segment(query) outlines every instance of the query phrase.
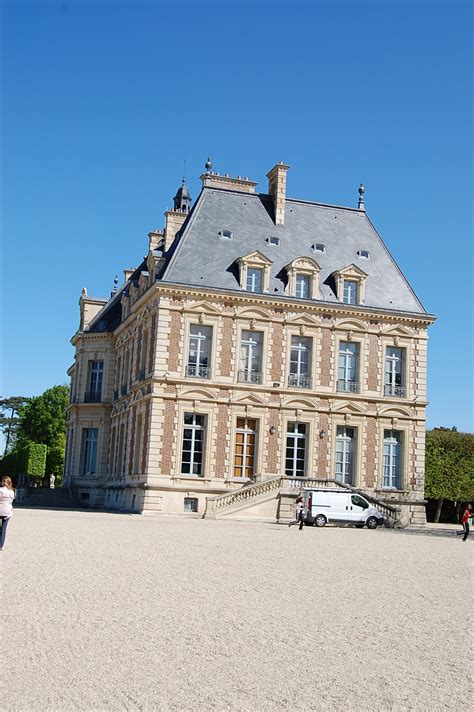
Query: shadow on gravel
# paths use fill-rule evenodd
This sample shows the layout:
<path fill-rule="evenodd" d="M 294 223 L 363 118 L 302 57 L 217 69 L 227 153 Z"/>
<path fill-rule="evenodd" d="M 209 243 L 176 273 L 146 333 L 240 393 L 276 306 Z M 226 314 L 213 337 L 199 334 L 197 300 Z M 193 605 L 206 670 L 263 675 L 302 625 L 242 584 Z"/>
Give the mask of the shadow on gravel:
<path fill-rule="evenodd" d="M 415 528 L 399 529 L 384 529 L 381 531 L 387 531 L 394 532 L 398 534 L 402 534 L 414 536 L 435 537 L 441 538 L 460 539 L 456 535 L 460 529 L 453 526 L 453 529 L 442 529 L 438 530 L 434 529 Z"/>

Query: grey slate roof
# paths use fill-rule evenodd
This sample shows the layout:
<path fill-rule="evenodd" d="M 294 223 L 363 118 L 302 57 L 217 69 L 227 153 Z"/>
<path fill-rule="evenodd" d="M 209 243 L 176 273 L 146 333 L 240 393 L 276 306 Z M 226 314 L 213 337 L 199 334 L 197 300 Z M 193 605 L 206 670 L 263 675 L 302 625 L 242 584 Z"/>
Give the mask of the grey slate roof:
<path fill-rule="evenodd" d="M 281 298 L 287 296 L 284 291 L 286 280 L 285 266 L 298 257 L 311 257 L 321 266 L 319 300 L 336 303 L 335 284 L 331 275 L 335 271 L 354 264 L 367 273 L 364 306 L 415 313 L 426 313 L 424 309 L 382 241 L 365 212 L 353 209 L 320 204 L 286 198 L 285 225 L 276 227 L 273 220 L 273 205 L 271 196 L 204 187 L 176 246 L 161 281 L 227 290 L 239 290 L 237 260 L 257 249 L 272 261 L 269 294 Z M 219 230 L 230 230 L 233 234 L 233 240 L 218 238 Z M 311 246 L 315 243 L 325 243 L 326 252 L 313 252 Z M 265 240 L 270 236 L 280 237 L 279 246 L 271 246 Z M 357 250 L 369 250 L 371 259 L 359 259 Z"/>

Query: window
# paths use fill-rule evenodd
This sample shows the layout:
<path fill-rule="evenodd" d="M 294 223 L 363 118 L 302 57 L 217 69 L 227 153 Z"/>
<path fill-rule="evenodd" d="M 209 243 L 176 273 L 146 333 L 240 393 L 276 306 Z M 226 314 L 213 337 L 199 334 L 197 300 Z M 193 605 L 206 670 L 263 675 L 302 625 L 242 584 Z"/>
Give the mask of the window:
<path fill-rule="evenodd" d="M 139 376 L 139 380 L 143 380 L 145 378 L 146 370 L 146 364 L 148 351 L 149 331 L 144 329 L 142 337 L 140 357 Z"/>
<path fill-rule="evenodd" d="M 267 236 L 269 237 L 265 238 L 265 241 L 268 245 L 277 246 L 280 244 L 280 238 L 273 236 Z"/>
<path fill-rule="evenodd" d="M 88 390 L 85 395 L 85 402 L 100 402 L 101 399 L 104 363 L 103 361 L 88 361 Z"/>
<path fill-rule="evenodd" d="M 240 368 L 238 375 L 239 382 L 256 383 L 262 383 L 262 352 L 263 336 L 262 332 L 242 331 L 241 341 Z"/>
<path fill-rule="evenodd" d="M 184 497 L 184 512 L 198 513 L 198 498 L 192 497 Z"/>
<path fill-rule="evenodd" d="M 358 285 L 357 281 L 351 280 L 344 280 L 343 287 L 343 303 L 348 304 L 357 304 L 357 289 Z"/>
<path fill-rule="evenodd" d="M 326 245 L 322 243 L 316 243 L 312 245 L 311 248 L 313 252 L 322 252 L 322 253 L 326 252 Z"/>
<path fill-rule="evenodd" d="M 335 479 L 345 484 L 352 485 L 354 478 L 354 455 L 355 429 L 342 426 L 337 426 L 335 458 Z"/>
<path fill-rule="evenodd" d="M 370 252 L 367 250 L 358 250 L 357 253 L 360 259 L 370 259 Z"/>
<path fill-rule="evenodd" d="M 385 430 L 384 433 L 383 472 L 383 487 L 390 488 L 400 489 L 401 485 L 401 463 L 402 435 L 399 431 Z"/>
<path fill-rule="evenodd" d="M 351 497 L 351 501 L 353 505 L 358 506 L 364 509 L 368 508 L 369 506 L 368 502 L 363 498 L 358 495 L 352 495 Z"/>
<path fill-rule="evenodd" d="M 257 422 L 255 419 L 241 418 L 237 418 L 234 469 L 234 477 L 239 478 L 246 478 L 253 479 L 255 471 L 256 453 L 256 442 Z"/>
<path fill-rule="evenodd" d="M 306 424 L 300 423 L 289 422 L 287 428 L 286 459 L 285 472 L 286 476 L 303 478 L 305 474 L 306 448 Z"/>
<path fill-rule="evenodd" d="M 246 289 L 251 292 L 262 293 L 263 275 L 263 270 L 256 268 L 247 268 L 247 280 Z"/>
<path fill-rule="evenodd" d="M 142 414 L 139 414 L 137 418 L 135 436 L 134 451 L 133 474 L 138 474 L 140 471 L 140 456 L 142 452 L 141 446 L 142 442 L 142 437 L 143 421 Z"/>
<path fill-rule="evenodd" d="M 127 393 L 128 389 L 129 378 L 130 364 L 130 354 L 128 348 L 125 353 L 123 368 L 122 379 L 121 394 L 124 395 Z"/>
<path fill-rule="evenodd" d="M 296 274 L 296 292 L 295 296 L 299 298 L 308 299 L 311 297 L 310 291 L 310 287 L 311 279 L 309 275 L 301 274 Z"/>
<path fill-rule="evenodd" d="M 212 345 L 212 327 L 195 324 L 191 324 L 189 334 L 188 358 L 187 369 L 187 376 L 202 378 L 210 378 L 211 347 Z"/>
<path fill-rule="evenodd" d="M 230 240 L 234 239 L 233 238 L 233 233 L 229 230 L 219 230 L 218 233 L 219 238 Z"/>
<path fill-rule="evenodd" d="M 404 385 L 404 363 L 405 359 L 404 348 L 387 347 L 386 353 L 385 372 L 385 388 L 384 390 L 385 396 L 405 397 L 406 393 L 406 389 Z"/>
<path fill-rule="evenodd" d="M 337 390 L 340 392 L 359 393 L 358 372 L 358 344 L 341 341 L 339 347 L 339 358 L 338 375 Z"/>
<path fill-rule="evenodd" d="M 310 376 L 311 368 L 311 339 L 297 336 L 293 336 L 291 342 L 290 367 L 289 381 L 288 385 L 303 388 L 311 388 L 311 380 Z"/>
<path fill-rule="evenodd" d="M 199 415 L 192 413 L 184 413 L 184 420 L 181 474 L 186 475 L 204 477 L 203 459 L 204 447 L 205 425 L 206 417 L 203 415 Z"/>
<path fill-rule="evenodd" d="M 125 469 L 125 441 L 125 427 L 123 423 L 121 423 L 119 431 L 119 439 L 117 457 L 115 468 L 116 477 L 119 478 L 124 475 Z"/>
<path fill-rule="evenodd" d="M 83 428 L 83 458 L 82 475 L 92 475 L 96 473 L 97 448 L 98 434 L 98 428 Z"/>

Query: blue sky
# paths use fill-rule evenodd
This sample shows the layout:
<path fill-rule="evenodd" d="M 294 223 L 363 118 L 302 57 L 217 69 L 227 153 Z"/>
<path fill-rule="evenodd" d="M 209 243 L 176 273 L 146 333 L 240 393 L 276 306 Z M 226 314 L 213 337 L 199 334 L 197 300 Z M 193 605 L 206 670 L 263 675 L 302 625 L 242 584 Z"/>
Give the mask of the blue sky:
<path fill-rule="evenodd" d="M 109 295 L 115 274 L 138 264 L 147 249 L 147 231 L 163 225 L 163 215 L 180 183 L 184 158 L 191 195 L 197 198 L 204 161 L 211 155 L 215 171 L 251 177 L 266 191 L 266 173 L 280 158 L 289 164 L 288 195 L 343 205 L 356 205 L 359 181 L 366 183 L 366 210 L 427 310 L 439 319 L 430 331 L 428 427 L 444 425 L 472 431 L 472 275 L 471 3 L 452 2 L 201 2 L 187 3 L 9 2 L 2 5 L 2 288 L 2 360 L 0 395 L 33 395 L 64 381 L 74 353 L 69 341 L 79 323 L 78 299 L 83 285 L 95 296 Z"/>

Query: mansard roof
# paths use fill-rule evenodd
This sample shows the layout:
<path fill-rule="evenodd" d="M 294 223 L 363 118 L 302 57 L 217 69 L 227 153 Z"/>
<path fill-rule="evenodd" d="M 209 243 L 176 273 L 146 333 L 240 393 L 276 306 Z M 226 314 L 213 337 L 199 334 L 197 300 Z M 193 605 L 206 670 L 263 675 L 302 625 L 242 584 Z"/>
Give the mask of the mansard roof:
<path fill-rule="evenodd" d="M 173 247 L 171 257 L 161 281 L 227 290 L 240 290 L 238 274 L 235 267 L 241 257 L 257 250 L 272 262 L 268 294 L 281 298 L 286 296 L 284 290 L 287 277 L 285 267 L 298 257 L 316 258 L 320 268 L 320 301 L 338 303 L 334 273 L 354 264 L 367 274 L 364 306 L 415 313 L 426 313 L 398 266 L 372 224 L 365 211 L 286 198 L 285 226 L 275 226 L 273 218 L 273 202 L 271 196 L 256 193 L 252 194 L 229 190 L 204 187 L 183 230 L 179 239 Z M 369 259 L 360 259 L 359 251 L 368 251 Z M 279 244 L 270 244 L 268 237 L 279 237 Z M 325 245 L 325 251 L 314 251 L 315 244 Z M 224 239 L 221 231 L 229 231 L 232 239 Z"/>

